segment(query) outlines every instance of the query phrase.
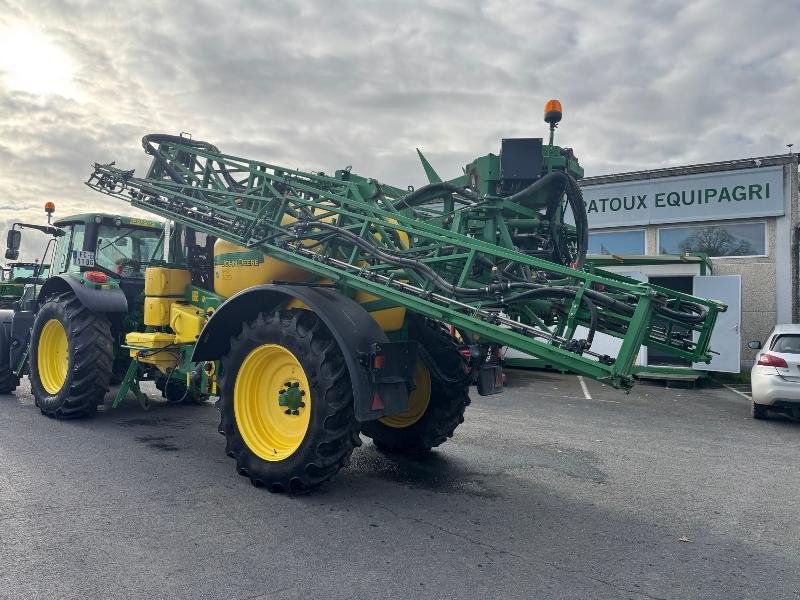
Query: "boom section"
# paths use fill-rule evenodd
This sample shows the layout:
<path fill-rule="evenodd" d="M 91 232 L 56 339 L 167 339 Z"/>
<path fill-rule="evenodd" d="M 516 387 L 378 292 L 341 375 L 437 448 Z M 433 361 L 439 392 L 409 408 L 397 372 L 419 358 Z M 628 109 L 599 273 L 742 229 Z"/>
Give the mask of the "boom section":
<path fill-rule="evenodd" d="M 253 249 L 307 271 L 309 284 L 324 278 L 349 294 L 359 291 L 375 295 L 387 306 L 399 306 L 451 325 L 477 339 L 531 354 L 557 366 L 627 390 L 633 384 L 632 367 L 642 344 L 693 362 L 710 362 L 710 337 L 718 313 L 725 310 L 725 305 L 601 271 L 577 270 L 542 257 L 558 236 L 567 246 L 574 229 L 563 218 L 551 237 L 523 252 L 512 236 L 519 221 L 534 228 L 545 216 L 535 196 L 523 205 L 506 197 L 483 195 L 454 184 L 438 183 L 416 191 L 388 186 L 345 169 L 332 174 L 305 172 L 222 153 L 209 144 L 171 136 L 147 136 L 142 143 L 154 159 L 145 178 L 107 164 L 96 164 L 87 184 L 91 188 L 198 231 Z M 608 356 L 591 349 L 597 332 L 621 339 L 618 356 Z M 566 186 L 576 184 L 566 173 Z"/>

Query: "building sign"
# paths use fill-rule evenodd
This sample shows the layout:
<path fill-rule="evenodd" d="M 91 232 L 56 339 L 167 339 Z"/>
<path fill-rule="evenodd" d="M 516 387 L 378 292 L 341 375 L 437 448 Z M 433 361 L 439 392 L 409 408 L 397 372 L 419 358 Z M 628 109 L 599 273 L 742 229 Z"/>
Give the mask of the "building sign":
<path fill-rule="evenodd" d="M 589 228 L 629 226 L 662 223 L 689 222 L 784 215 L 783 170 L 781 166 L 767 167 L 720 172 L 583 186 L 582 190 L 587 209 Z"/>

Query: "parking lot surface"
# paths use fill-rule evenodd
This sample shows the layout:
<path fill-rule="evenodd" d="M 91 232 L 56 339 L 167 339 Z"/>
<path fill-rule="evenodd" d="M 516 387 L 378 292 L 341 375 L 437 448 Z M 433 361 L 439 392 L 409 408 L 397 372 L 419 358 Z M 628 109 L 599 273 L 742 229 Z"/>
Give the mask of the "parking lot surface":
<path fill-rule="evenodd" d="M 694 390 L 666 388 L 663 384 L 641 384 L 629 395 L 568 375 L 511 371 L 505 394 L 487 397 L 476 396 L 454 438 L 426 457 L 404 458 L 379 453 L 368 440 L 353 454 L 352 465 L 314 494 L 298 497 L 270 494 L 237 475 L 216 430 L 218 413 L 213 405 L 179 406 L 157 403 L 146 413 L 131 399 L 117 411 L 104 410 L 88 421 L 60 422 L 40 416 L 24 383 L 15 395 L 0 397 L 0 598 L 330 598 L 800 598 L 800 423 L 780 418 L 766 422 L 750 419 L 747 398 L 724 387 Z"/>

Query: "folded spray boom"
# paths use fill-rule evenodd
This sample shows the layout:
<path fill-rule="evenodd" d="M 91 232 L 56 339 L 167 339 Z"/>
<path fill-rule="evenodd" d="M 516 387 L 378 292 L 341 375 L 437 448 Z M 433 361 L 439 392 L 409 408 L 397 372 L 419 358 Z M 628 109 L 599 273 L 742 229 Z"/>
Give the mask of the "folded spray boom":
<path fill-rule="evenodd" d="M 379 298 L 387 307 L 398 306 L 448 324 L 487 343 L 511 347 L 562 367 L 627 389 L 632 383 L 632 366 L 642 344 L 694 362 L 710 362 L 709 340 L 718 312 L 725 310 L 724 305 L 609 273 L 583 270 L 588 234 L 586 211 L 576 180 L 583 172 L 572 152 L 534 138 L 503 140 L 501 154 L 478 157 L 455 179 L 443 182 L 420 152 L 430 184 L 415 190 L 396 188 L 343 169 L 332 174 L 305 172 L 224 154 L 207 142 L 161 134 L 143 137 L 143 148 L 154 158 L 145 178 L 107 164 L 96 164 L 86 185 L 184 226 L 249 249 L 302 270 L 310 282 L 324 280 L 351 294 L 362 292 Z M 597 332 L 620 338 L 623 345 L 615 358 L 591 349 Z"/>

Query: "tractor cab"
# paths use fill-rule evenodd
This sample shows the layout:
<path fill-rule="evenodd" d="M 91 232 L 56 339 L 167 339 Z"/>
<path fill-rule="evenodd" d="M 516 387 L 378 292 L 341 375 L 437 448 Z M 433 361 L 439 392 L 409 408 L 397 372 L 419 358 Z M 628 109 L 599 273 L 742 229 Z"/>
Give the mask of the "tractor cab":
<path fill-rule="evenodd" d="M 0 309 L 12 308 L 14 303 L 22 297 L 26 288 L 36 284 L 40 285 L 44 283 L 48 273 L 50 265 L 37 262 L 11 262 L 0 268 Z"/>
<path fill-rule="evenodd" d="M 58 240 L 52 259 L 51 276 L 66 273 L 98 272 L 118 282 L 130 302 L 143 290 L 146 268 L 151 262 L 163 260 L 164 226 L 158 222 L 139 218 L 96 213 L 66 217 L 55 222 L 55 226 L 64 233 Z"/>
<path fill-rule="evenodd" d="M 50 265 L 36 262 L 18 262 L 8 263 L 2 270 L 2 281 L 12 284 L 22 284 L 43 283 L 44 278 L 46 278 Z"/>

